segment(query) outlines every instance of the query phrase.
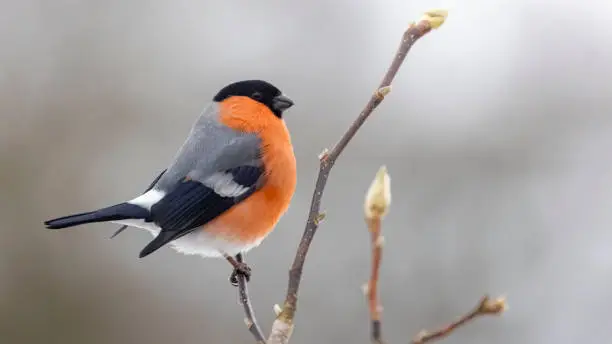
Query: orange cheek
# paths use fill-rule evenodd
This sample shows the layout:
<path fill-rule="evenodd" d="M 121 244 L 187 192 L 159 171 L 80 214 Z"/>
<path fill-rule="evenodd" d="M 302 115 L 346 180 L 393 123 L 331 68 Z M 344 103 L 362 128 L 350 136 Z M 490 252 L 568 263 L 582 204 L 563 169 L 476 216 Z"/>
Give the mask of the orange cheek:
<path fill-rule="evenodd" d="M 229 127 L 238 131 L 252 133 L 261 132 L 270 125 L 270 121 L 276 119 L 274 115 L 266 106 L 247 97 L 238 97 L 234 96 L 225 100 L 220 103 L 220 111 L 219 118 L 220 122 Z"/>

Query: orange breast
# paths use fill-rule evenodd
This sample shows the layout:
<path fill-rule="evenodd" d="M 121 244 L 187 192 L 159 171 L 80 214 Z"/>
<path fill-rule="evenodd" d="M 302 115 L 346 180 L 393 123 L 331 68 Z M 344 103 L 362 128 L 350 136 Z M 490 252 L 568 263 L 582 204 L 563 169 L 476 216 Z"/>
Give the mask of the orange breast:
<path fill-rule="evenodd" d="M 261 139 L 262 156 L 266 178 L 266 182 L 263 187 L 244 201 L 238 204 L 205 226 L 207 230 L 229 240 L 249 243 L 262 239 L 271 231 L 288 208 L 296 187 L 296 162 L 289 133 L 284 121 L 278 118 L 265 106 L 246 97 L 231 97 L 220 103 L 220 121 L 231 128 L 246 132 L 257 133 Z"/>

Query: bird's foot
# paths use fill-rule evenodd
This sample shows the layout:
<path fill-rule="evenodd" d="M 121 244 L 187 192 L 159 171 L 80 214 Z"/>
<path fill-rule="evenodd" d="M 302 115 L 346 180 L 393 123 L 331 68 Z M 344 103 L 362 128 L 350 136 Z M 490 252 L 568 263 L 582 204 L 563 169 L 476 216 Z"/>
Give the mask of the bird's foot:
<path fill-rule="evenodd" d="M 229 278 L 230 283 L 235 287 L 238 286 L 238 280 L 239 276 L 244 276 L 246 280 L 246 282 L 250 282 L 251 273 L 251 269 L 246 263 L 242 262 L 237 262 L 236 266 L 234 266 L 234 269 L 232 273 Z"/>
<path fill-rule="evenodd" d="M 230 283 L 234 286 L 238 286 L 238 276 L 245 276 L 246 282 L 250 282 L 251 272 L 251 268 L 247 264 L 243 262 L 243 255 L 240 253 L 233 257 L 226 254 L 225 257 L 228 262 L 232 265 L 234 269 L 232 273 L 229 278 Z"/>

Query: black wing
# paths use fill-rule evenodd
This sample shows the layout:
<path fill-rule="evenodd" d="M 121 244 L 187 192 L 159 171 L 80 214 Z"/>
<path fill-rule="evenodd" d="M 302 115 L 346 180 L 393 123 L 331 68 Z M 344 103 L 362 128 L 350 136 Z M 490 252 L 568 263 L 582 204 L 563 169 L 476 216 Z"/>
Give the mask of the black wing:
<path fill-rule="evenodd" d="M 143 194 L 151 190 L 163 175 L 166 171 L 166 169 L 164 169 L 152 182 L 143 193 Z M 110 237 L 111 239 L 115 237 L 129 227 L 127 225 L 123 225 Z"/>
<path fill-rule="evenodd" d="M 212 220 L 249 196 L 258 188 L 260 179 L 263 174 L 263 168 L 254 166 L 240 166 L 225 171 L 225 184 L 230 179 L 233 185 L 239 187 L 233 189 L 234 193 L 224 194 L 224 190 L 215 191 L 215 185 L 208 186 L 198 181 L 186 179 L 181 182 L 169 193 L 162 199 L 151 207 L 151 216 L 147 221 L 153 222 L 162 229 L 157 237 L 146 246 L 140 253 L 140 258 L 145 257 L 169 242 L 189 233 Z"/>

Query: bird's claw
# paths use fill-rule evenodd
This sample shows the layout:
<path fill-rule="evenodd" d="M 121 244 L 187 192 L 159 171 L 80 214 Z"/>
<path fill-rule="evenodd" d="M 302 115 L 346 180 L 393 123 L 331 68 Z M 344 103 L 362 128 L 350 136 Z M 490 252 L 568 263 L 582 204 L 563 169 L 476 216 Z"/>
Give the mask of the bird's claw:
<path fill-rule="evenodd" d="M 234 268 L 233 272 L 232 273 L 229 278 L 229 280 L 232 285 L 232 286 L 237 287 L 238 285 L 238 279 L 239 275 L 244 276 L 246 280 L 246 282 L 250 282 L 251 273 L 251 269 L 246 263 L 240 262 L 238 266 Z"/>

